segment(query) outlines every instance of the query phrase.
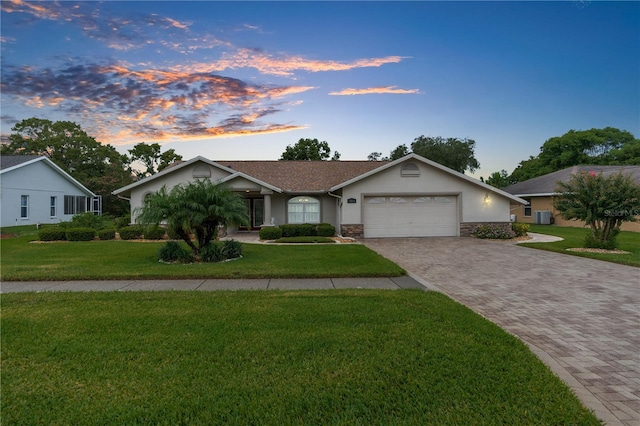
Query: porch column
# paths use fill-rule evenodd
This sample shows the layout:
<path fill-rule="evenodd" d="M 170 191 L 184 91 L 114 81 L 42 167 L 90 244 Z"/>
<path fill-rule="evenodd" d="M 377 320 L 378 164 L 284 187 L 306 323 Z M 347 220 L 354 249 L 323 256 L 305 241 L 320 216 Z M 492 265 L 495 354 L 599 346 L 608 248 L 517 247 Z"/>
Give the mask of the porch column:
<path fill-rule="evenodd" d="M 273 226 L 271 222 L 271 194 L 273 194 L 273 191 L 263 188 L 260 194 L 264 196 L 264 217 L 262 227 L 269 226 Z"/>

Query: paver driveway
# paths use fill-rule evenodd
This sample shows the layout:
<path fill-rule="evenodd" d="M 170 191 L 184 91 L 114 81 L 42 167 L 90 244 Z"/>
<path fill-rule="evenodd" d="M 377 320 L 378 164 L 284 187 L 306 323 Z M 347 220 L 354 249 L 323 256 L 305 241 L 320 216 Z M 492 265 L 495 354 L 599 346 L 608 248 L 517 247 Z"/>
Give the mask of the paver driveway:
<path fill-rule="evenodd" d="M 363 240 L 367 246 L 399 264 L 412 274 L 496 323 L 504 329 L 519 337 L 571 387 L 586 406 L 594 410 L 597 416 L 608 424 L 640 425 L 640 269 L 616 264 L 527 248 L 506 242 L 497 242 L 466 238 L 392 238 Z"/>

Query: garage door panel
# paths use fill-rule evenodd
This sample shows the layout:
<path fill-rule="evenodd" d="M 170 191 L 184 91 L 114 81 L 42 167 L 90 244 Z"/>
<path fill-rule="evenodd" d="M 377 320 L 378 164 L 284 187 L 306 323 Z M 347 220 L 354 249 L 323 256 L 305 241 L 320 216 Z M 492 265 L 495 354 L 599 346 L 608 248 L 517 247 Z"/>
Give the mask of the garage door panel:
<path fill-rule="evenodd" d="M 457 196 L 409 196 L 405 197 L 365 197 L 364 218 L 365 237 L 390 237 L 413 236 L 456 236 L 458 231 L 457 204 Z"/>

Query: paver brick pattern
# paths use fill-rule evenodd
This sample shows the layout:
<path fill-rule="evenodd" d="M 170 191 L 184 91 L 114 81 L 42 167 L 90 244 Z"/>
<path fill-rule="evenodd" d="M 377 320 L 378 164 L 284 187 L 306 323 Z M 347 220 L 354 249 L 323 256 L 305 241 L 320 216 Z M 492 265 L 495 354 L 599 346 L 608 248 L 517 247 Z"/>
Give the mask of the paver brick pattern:
<path fill-rule="evenodd" d="M 572 387 L 577 396 L 607 424 L 640 425 L 640 268 L 521 247 L 512 243 L 481 240 L 470 238 L 396 238 L 390 239 L 365 239 L 365 244 L 437 288 L 525 341 L 540 357 L 540 351 L 547 355 L 543 358 L 552 369 Z"/>

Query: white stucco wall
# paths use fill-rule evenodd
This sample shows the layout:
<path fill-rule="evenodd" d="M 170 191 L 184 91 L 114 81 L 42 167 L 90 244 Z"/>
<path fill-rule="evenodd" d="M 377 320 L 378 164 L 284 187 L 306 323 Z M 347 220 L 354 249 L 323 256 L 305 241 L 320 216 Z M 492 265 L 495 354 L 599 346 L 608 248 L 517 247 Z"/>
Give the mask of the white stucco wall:
<path fill-rule="evenodd" d="M 80 188 L 72 183 L 68 179 L 43 161 L 39 161 L 6 172 L 1 175 L 0 210 L 1 226 L 14 226 L 58 223 L 71 220 L 74 215 L 64 215 L 64 195 L 89 197 L 93 194 L 83 192 Z M 21 195 L 28 195 L 28 218 L 21 218 Z M 51 196 L 56 196 L 56 214 L 53 218 L 50 214 L 50 200 Z"/>
<path fill-rule="evenodd" d="M 418 177 L 405 177 L 401 176 L 402 163 L 356 182 L 343 188 L 342 193 L 343 200 L 342 219 L 342 224 L 354 224 L 363 223 L 363 215 L 364 197 L 372 195 L 417 195 L 421 194 L 440 195 L 458 195 L 459 222 L 508 222 L 510 218 L 510 204 L 509 199 L 491 191 L 426 164 L 413 160 L 409 160 L 418 166 L 420 172 Z M 356 204 L 350 204 L 346 201 L 350 198 L 356 198 Z M 488 202 L 485 204 L 485 197 L 488 193 Z"/>

